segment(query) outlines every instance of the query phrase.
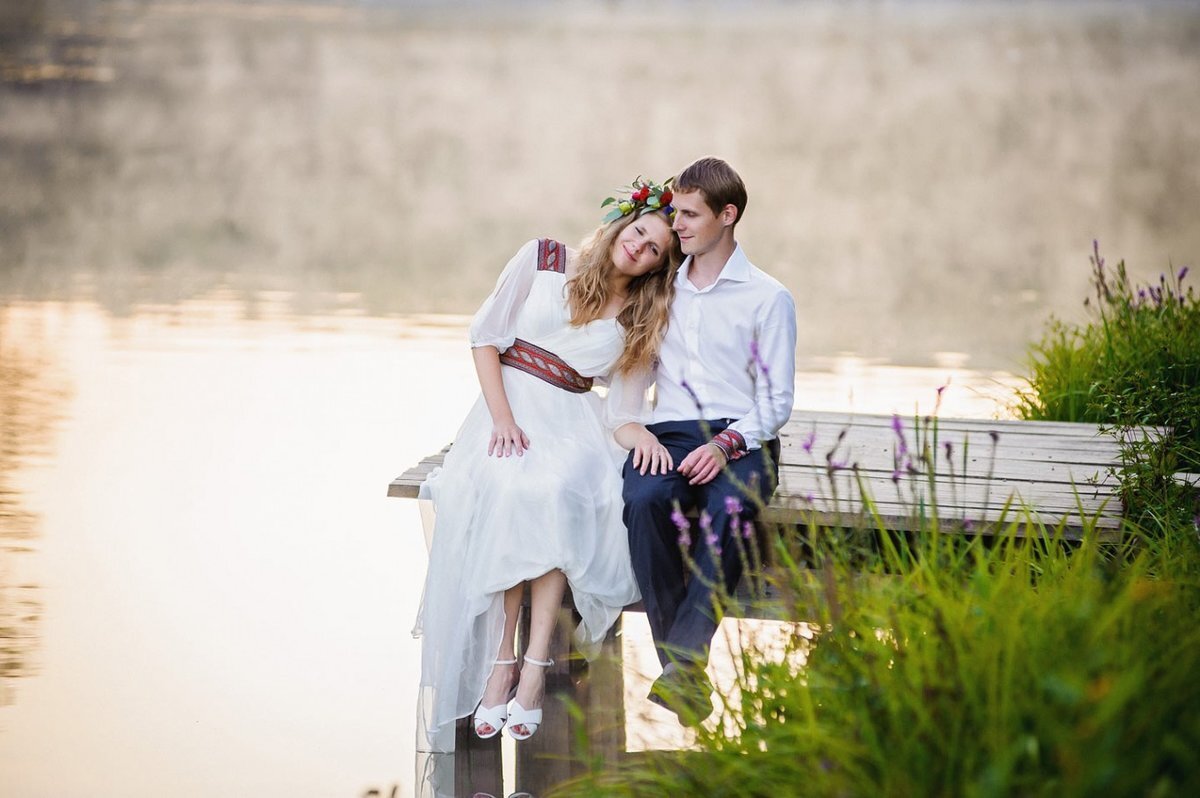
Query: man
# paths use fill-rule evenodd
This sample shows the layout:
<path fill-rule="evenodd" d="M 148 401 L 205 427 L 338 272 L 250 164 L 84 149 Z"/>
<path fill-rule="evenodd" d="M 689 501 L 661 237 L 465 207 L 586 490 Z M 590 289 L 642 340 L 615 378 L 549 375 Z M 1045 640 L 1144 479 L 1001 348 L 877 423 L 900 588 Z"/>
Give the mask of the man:
<path fill-rule="evenodd" d="M 678 272 L 669 326 L 660 352 L 653 423 L 648 427 L 669 451 L 677 467 L 664 474 L 642 473 L 627 461 L 624 473 L 625 516 L 633 566 L 663 670 L 649 698 L 675 712 L 684 724 L 697 725 L 712 711 L 711 684 L 703 673 L 718 622 L 712 600 L 712 585 L 720 581 L 732 593 L 741 577 L 746 530 L 775 488 L 779 430 L 790 418 L 794 393 L 796 318 L 794 299 L 783 285 L 751 264 L 735 239 L 734 230 L 746 207 L 747 194 L 740 176 L 723 160 L 703 157 L 683 170 L 673 182 L 674 227 L 686 258 Z M 703 576 L 686 581 L 685 547 Z M 700 522 L 688 522 L 677 510 L 700 510 Z"/>

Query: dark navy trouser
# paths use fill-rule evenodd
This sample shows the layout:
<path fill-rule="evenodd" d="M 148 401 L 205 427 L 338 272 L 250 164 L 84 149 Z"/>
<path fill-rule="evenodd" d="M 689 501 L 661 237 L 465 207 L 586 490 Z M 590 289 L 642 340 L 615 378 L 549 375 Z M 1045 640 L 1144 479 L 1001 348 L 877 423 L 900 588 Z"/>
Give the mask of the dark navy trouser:
<path fill-rule="evenodd" d="M 741 505 L 738 526 L 757 517 L 758 503 L 742 495 L 741 485 L 765 505 L 775 488 L 779 447 L 777 439 L 729 464 L 712 482 L 694 487 L 677 471 L 655 475 L 639 473 L 632 465 L 632 452 L 624 467 L 624 519 L 627 527 L 633 567 L 660 660 L 664 666 L 673 659 L 705 665 L 709 648 L 717 627 L 712 604 L 712 585 L 720 578 L 729 592 L 735 591 L 743 569 L 741 546 L 735 537 L 741 529 L 731 529 L 726 497 L 736 497 Z M 686 455 L 726 428 L 734 419 L 661 422 L 648 427 L 669 451 L 677 467 Z M 696 519 L 690 519 L 690 555 L 706 578 L 685 580 L 685 565 L 680 543 L 680 530 L 671 517 L 677 501 L 682 510 L 707 510 L 717 545 L 711 548 Z"/>

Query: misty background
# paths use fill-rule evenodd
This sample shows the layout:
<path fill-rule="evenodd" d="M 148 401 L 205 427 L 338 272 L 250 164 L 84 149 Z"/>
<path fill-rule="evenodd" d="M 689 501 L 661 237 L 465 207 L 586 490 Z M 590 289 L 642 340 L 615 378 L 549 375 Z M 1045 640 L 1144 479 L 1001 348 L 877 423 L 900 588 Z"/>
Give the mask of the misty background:
<path fill-rule="evenodd" d="M 662 179 L 697 157 L 714 153 L 729 160 L 746 178 L 751 200 L 738 234 L 753 261 L 784 281 L 798 298 L 801 361 L 843 351 L 899 363 L 925 363 L 941 351 L 977 367 L 1015 368 L 1049 314 L 1081 315 L 1093 238 L 1108 257 L 1147 277 L 1194 262 L 1200 241 L 1200 7 L 1197 3 L 769 2 L 154 2 L 150 0 L 29 0 L 0 10 L 0 297 L 93 298 L 116 316 L 225 287 L 237 293 L 251 317 L 265 292 L 285 292 L 294 312 L 471 313 L 517 246 L 538 235 L 578 242 L 600 220 L 599 200 L 640 173 Z"/>

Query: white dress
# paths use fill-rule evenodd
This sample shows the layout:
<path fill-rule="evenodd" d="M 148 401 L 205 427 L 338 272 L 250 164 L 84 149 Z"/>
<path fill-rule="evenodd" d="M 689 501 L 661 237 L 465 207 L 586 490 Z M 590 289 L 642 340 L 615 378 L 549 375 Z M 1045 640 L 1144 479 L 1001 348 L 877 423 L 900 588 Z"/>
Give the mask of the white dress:
<path fill-rule="evenodd" d="M 624 422 L 646 422 L 648 377 L 607 379 L 607 396 L 595 392 L 573 393 L 516 368 L 501 366 L 503 382 L 517 425 L 528 435 L 530 447 L 522 456 L 488 457 L 487 448 L 493 424 L 482 395 L 471 409 L 440 469 L 432 473 L 421 488 L 421 497 L 432 499 L 436 513 L 427 578 L 414 635 L 423 637 L 419 725 L 433 751 L 453 751 L 455 719 L 471 714 L 479 702 L 498 650 L 504 621 L 503 594 L 507 588 L 557 568 L 563 570 L 581 620 L 575 641 L 586 654 L 594 652 L 623 607 L 639 599 L 622 514 L 621 452 L 611 432 Z M 547 243 L 534 240 L 523 246 L 507 265 L 495 288 L 474 318 L 469 331 L 472 347 L 491 345 L 503 352 L 518 338 L 554 353 L 583 376 L 605 381 L 622 351 L 624 334 L 615 319 L 597 320 L 580 327 L 570 326 L 564 274 L 547 267 Z M 562 246 L 550 243 L 551 268 L 566 255 Z"/>

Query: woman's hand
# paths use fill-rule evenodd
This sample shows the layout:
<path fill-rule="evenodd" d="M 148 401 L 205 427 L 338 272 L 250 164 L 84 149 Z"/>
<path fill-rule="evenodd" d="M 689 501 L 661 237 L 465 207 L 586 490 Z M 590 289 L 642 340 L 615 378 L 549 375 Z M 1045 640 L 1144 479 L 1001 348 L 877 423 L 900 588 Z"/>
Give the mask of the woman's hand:
<path fill-rule="evenodd" d="M 492 433 L 489 440 L 488 456 L 507 457 L 513 454 L 520 456 L 530 447 L 530 441 L 522 429 L 512 419 L 494 422 Z"/>
<path fill-rule="evenodd" d="M 633 454 L 632 464 L 643 476 L 648 472 L 653 475 L 665 474 L 673 468 L 673 460 L 668 450 L 660 443 L 655 435 L 643 427 L 632 442 L 631 450 Z"/>

